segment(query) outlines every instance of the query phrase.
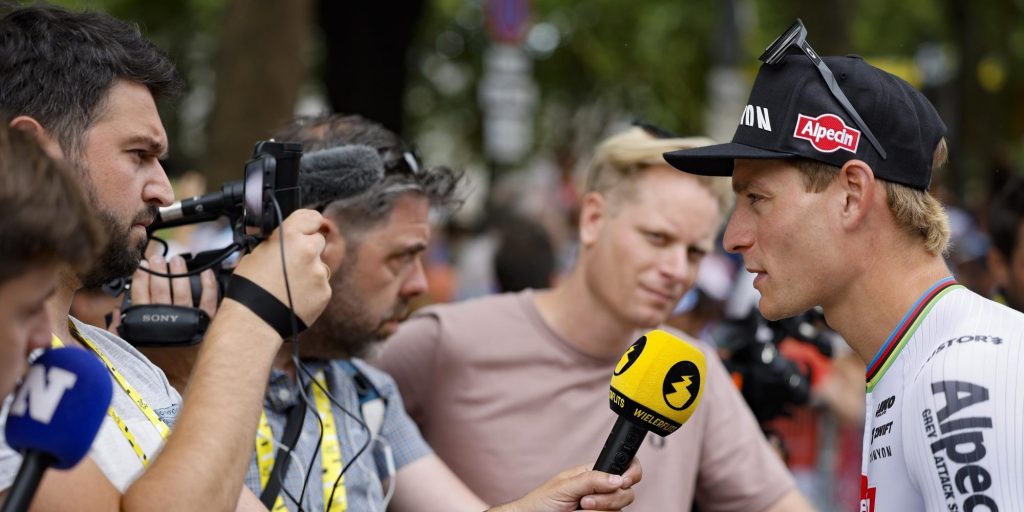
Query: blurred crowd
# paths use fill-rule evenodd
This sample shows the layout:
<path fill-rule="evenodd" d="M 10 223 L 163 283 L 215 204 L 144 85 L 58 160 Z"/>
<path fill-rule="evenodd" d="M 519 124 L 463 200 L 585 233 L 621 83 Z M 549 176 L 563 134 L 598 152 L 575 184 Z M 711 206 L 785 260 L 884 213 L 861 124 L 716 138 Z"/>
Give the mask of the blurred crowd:
<path fill-rule="evenodd" d="M 224 273 L 187 271 L 186 260 L 239 243 L 240 227 L 223 219 L 146 232 L 160 207 L 222 189 L 190 171 L 169 182 L 158 160 L 168 147 L 151 85 L 117 70 L 97 78 L 91 109 L 112 105 L 110 118 L 87 111 L 69 127 L 49 120 L 25 90 L 10 101 L 15 142 L 0 128 L 0 148 L 29 148 L 40 166 L 67 173 L 61 159 L 70 161 L 120 254 L 119 267 L 94 276 L 69 267 L 48 285 L 71 304 L 68 311 L 49 303 L 50 322 L 39 312 L 32 348 L 82 344 L 100 356 L 125 393 L 110 410 L 114 426 L 94 451 L 114 453 L 65 480 L 44 480 L 41 495 L 50 507 L 73 499 L 52 490 L 72 481 L 82 490 L 100 481 L 104 498 L 119 499 L 175 475 L 183 490 L 194 484 L 172 464 L 197 461 L 211 473 L 227 472 L 241 488 L 201 490 L 231 506 L 287 510 L 284 495 L 299 509 L 332 508 L 337 488 L 351 509 L 466 510 L 522 499 L 522 510 L 559 511 L 603 503 L 614 509 L 631 502 L 640 470 L 634 463 L 622 478 L 609 480 L 586 467 L 548 479 L 555 470 L 590 461 L 615 418 L 607 409 L 608 373 L 619 374 L 644 332 L 658 326 L 691 341 L 708 367 L 682 381 L 708 394 L 690 423 L 672 438 L 649 435 L 638 449 L 650 472 L 642 474 L 647 492 L 636 491 L 636 510 L 654 510 L 669 502 L 699 510 L 863 510 L 861 480 L 865 422 L 865 364 L 816 308 L 791 318 L 767 320 L 758 309 L 760 296 L 741 256 L 723 251 L 724 228 L 735 199 L 728 178 L 680 173 L 662 155 L 712 144 L 697 134 L 679 136 L 640 120 L 619 120 L 601 129 L 600 142 L 571 158 L 536 155 L 518 172 L 492 172 L 495 182 L 480 182 L 443 162 L 423 162 L 417 149 L 374 120 L 352 115 L 297 116 L 274 135 L 277 140 L 301 142 L 309 154 L 356 148 L 370 154 L 357 165 L 335 155 L 330 169 L 295 168 L 302 199 L 296 219 L 251 244 L 252 253 L 211 263 Z M 951 248 L 941 256 L 956 280 L 974 293 L 1024 312 L 1024 175 L 1000 162 L 987 189 L 964 202 L 937 177 L 929 193 L 942 200 L 949 218 Z M 13 10 L 0 24 L 10 40 L 46 41 L 55 55 L 73 55 L 37 27 L 115 33 L 124 41 L 89 40 L 113 60 L 138 58 L 120 47 L 135 44 L 176 83 L 173 65 L 133 28 L 105 14 L 87 15 L 45 6 Z M 162 344 L 135 340 L 122 324 L 127 307 L 169 303 L 192 311 L 205 322 L 194 340 Z M 125 151 L 107 138 L 92 136 L 93 123 L 126 126 L 157 134 L 148 147 Z M 231 464 L 219 462 L 195 432 L 212 428 L 233 442 Z M 289 287 L 273 277 L 284 264 L 286 226 L 297 283 L 296 304 L 306 304 L 300 319 Z M 10 487 L 20 456 L 0 442 L 1 487 Z M 378 173 L 365 189 L 348 194 L 350 173 L 367 167 Z M 104 352 L 142 383 L 145 400 L 114 369 Z M 131 428 L 149 433 L 139 444 L 114 410 L 132 410 Z M 96 165 L 107 153 L 123 161 L 126 153 L 138 160 L 120 167 Z M 247 302 L 255 294 L 278 309 L 276 317 Z M 235 386 L 240 399 L 203 400 Z M 74 80 L 61 84 L 60 98 L 75 94 Z M 284 344 L 302 331 L 303 349 Z M 257 438 L 247 424 L 260 410 Z M 8 60 L 0 75 L 23 72 Z M 256 342 L 236 334 L 255 326 Z M 226 295 L 227 279 L 235 279 L 235 295 Z M 149 467 L 158 452 L 169 462 Z M 308 481 L 324 486 L 306 494 Z"/>

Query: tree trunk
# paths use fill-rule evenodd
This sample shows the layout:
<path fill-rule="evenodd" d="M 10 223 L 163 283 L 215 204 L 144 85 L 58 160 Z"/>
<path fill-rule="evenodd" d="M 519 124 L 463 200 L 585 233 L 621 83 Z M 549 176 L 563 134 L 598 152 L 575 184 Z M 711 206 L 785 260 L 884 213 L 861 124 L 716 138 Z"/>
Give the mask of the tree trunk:
<path fill-rule="evenodd" d="M 215 102 L 210 117 L 205 161 L 202 165 L 211 188 L 218 188 L 223 182 L 241 179 L 244 162 L 250 158 L 255 143 L 265 138 L 292 118 L 300 87 L 306 75 L 304 48 L 310 24 L 310 0 L 293 0 L 285 3 L 275 0 L 229 0 L 226 7 L 218 61 L 215 66 L 216 70 Z"/>
<path fill-rule="evenodd" d="M 335 112 L 350 114 L 359 114 L 378 122 L 395 133 L 402 134 L 404 90 L 407 78 L 407 53 L 423 10 L 425 0 L 408 0 L 401 2 L 366 2 L 354 3 L 335 0 L 320 0 L 318 17 L 323 33 L 326 53 L 324 79 L 328 97 Z"/>
<path fill-rule="evenodd" d="M 816 51 L 821 55 L 845 55 L 851 53 L 851 41 L 850 32 L 852 21 L 856 15 L 857 5 L 857 0 L 799 0 L 797 12 L 808 28 L 808 39 Z"/>

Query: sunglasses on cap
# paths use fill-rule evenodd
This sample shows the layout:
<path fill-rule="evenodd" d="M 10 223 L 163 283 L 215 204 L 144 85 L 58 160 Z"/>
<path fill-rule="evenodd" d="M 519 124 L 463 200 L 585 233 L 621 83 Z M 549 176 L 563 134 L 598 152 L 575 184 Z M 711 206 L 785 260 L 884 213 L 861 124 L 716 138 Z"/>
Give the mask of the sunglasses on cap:
<path fill-rule="evenodd" d="M 640 128 L 651 137 L 658 139 L 662 139 L 679 138 L 679 135 L 665 128 L 656 125 L 640 118 L 634 118 L 631 124 L 632 126 Z"/>
<path fill-rule="evenodd" d="M 886 160 L 886 152 L 838 85 L 832 72 L 814 49 L 806 41 L 807 31 L 802 21 L 798 18 L 794 24 L 768 46 L 759 59 L 767 65 L 773 65 L 779 63 L 787 54 L 799 52 L 807 56 L 816 67 L 824 80 L 833 97 L 840 103 L 882 158 Z"/>

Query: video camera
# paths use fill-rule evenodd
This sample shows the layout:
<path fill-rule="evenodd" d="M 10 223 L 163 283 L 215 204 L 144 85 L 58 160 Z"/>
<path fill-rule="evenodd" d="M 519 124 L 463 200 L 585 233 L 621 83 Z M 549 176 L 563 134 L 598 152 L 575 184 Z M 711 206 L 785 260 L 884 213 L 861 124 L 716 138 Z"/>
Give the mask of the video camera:
<path fill-rule="evenodd" d="M 131 305 L 129 277 L 106 286 L 125 293 L 118 332 L 121 337 L 136 346 L 152 346 L 169 347 L 194 345 L 201 341 L 210 322 L 209 314 L 198 308 L 202 288 L 198 274 L 207 269 L 213 269 L 218 285 L 218 300 L 224 296 L 232 269 L 224 267 L 224 261 L 235 252 L 248 252 L 277 228 L 280 221 L 302 205 L 298 181 L 300 161 L 303 153 L 301 143 L 269 141 L 257 142 L 252 157 L 245 165 L 243 180 L 226 183 L 216 192 L 183 200 L 160 209 L 158 219 L 147 229 L 151 240 L 163 241 L 151 235 L 158 230 L 227 218 L 231 226 L 233 243 L 225 249 L 202 252 L 195 255 L 183 254 L 189 272 L 178 277 L 190 277 L 193 307 L 163 304 Z M 172 277 L 151 272 L 156 276 Z"/>
<path fill-rule="evenodd" d="M 252 159 L 246 163 L 243 180 L 230 182 L 223 185 L 220 191 L 183 200 L 161 209 L 157 220 L 147 229 L 150 234 L 161 229 L 209 221 L 226 216 L 232 224 L 235 243 L 249 250 L 268 236 L 278 226 L 278 207 L 283 219 L 301 205 L 301 199 L 298 183 L 299 166 L 302 155 L 302 144 L 292 142 L 276 142 L 271 140 L 258 142 L 255 146 Z"/>
<path fill-rule="evenodd" d="M 711 335 L 719 346 L 731 354 L 723 362 L 739 385 L 741 393 L 757 419 L 762 424 L 780 415 L 788 415 L 788 409 L 793 406 L 807 405 L 811 396 L 811 374 L 781 354 L 778 347 L 787 338 L 811 345 L 827 358 L 832 356 L 832 342 L 824 325 L 822 312 L 816 308 L 794 317 L 778 321 L 768 321 L 753 307 L 746 317 L 722 320 L 712 331 Z"/>

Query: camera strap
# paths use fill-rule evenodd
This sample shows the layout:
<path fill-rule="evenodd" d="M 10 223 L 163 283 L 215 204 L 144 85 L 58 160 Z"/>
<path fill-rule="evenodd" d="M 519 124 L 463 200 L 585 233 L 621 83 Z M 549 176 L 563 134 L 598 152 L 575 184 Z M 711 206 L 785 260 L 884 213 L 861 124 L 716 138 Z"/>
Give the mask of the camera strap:
<path fill-rule="evenodd" d="M 290 461 L 289 453 L 295 446 L 301 430 L 305 414 L 305 407 L 297 404 L 290 407 L 282 436 L 280 441 L 281 445 L 276 456 L 272 467 L 263 482 L 264 488 L 260 496 L 261 501 L 270 511 L 286 510 L 279 495 L 282 487 L 284 476 L 287 472 Z M 272 436 L 265 412 L 261 411 L 259 431 L 265 435 Z M 265 439 L 257 439 L 257 451 L 262 463 L 266 456 L 261 452 L 265 451 L 269 454 L 270 450 L 263 450 L 262 442 L 266 444 L 265 448 L 270 448 L 270 441 Z M 263 465 L 259 464 L 261 472 L 261 480 L 263 480 Z"/>
<path fill-rule="evenodd" d="M 230 279 L 225 298 L 230 298 L 243 305 L 252 311 L 278 332 L 283 339 L 287 339 L 293 336 L 292 320 L 293 318 L 299 332 L 304 331 L 308 326 L 283 303 L 270 293 L 260 286 L 241 276 L 234 274 Z"/>

